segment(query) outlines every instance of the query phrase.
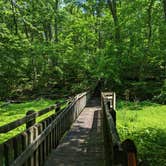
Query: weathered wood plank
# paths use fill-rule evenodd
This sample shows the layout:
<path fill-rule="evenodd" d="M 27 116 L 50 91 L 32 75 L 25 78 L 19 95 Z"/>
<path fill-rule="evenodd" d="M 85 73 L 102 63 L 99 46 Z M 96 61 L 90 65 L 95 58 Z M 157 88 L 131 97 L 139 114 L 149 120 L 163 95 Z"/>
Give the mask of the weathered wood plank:
<path fill-rule="evenodd" d="M 0 144 L 0 166 L 4 166 L 5 162 L 4 164 L 4 145 L 2 144 Z"/>
<path fill-rule="evenodd" d="M 44 161 L 43 160 L 43 148 L 41 143 L 38 149 L 38 165 L 41 166 L 42 165 Z M 38 130 L 38 135 L 40 135 L 42 131 L 43 130 L 42 125 L 40 122 L 37 126 Z"/>
<path fill-rule="evenodd" d="M 34 152 L 34 164 L 35 166 L 39 166 L 39 148 L 37 148 Z M 38 127 L 36 126 L 34 126 L 34 139 L 37 137 L 39 132 L 38 131 Z"/>
<path fill-rule="evenodd" d="M 20 126 L 25 123 L 26 123 L 27 119 L 26 116 L 22 118 L 12 122 L 6 125 L 0 127 L 0 133 L 5 133 L 18 127 L 19 126 Z"/>
<path fill-rule="evenodd" d="M 77 96 L 75 100 L 66 108 L 60 112 L 57 116 L 52 122 L 51 125 L 49 121 L 47 124 L 47 120 L 46 120 L 42 122 L 44 130 L 43 131 L 40 135 L 39 134 L 35 140 L 34 139 L 34 135 L 29 130 L 29 139 L 28 143 L 29 143 L 28 147 L 21 154 L 11 165 L 12 166 L 21 166 L 29 157 L 30 159 L 30 165 L 32 166 L 34 164 L 34 160 L 32 155 L 39 146 L 43 143 L 44 153 L 43 157 L 45 160 L 47 153 L 47 147 L 45 147 L 45 142 L 47 142 L 46 139 L 50 137 L 49 136 L 52 131 L 55 127 L 56 125 L 58 134 L 57 132 L 58 141 L 61 137 L 62 133 L 62 126 L 61 121 L 64 113 L 66 112 L 70 112 L 70 111 L 76 103 L 78 99 L 85 96 L 88 93 L 84 93 L 81 95 Z M 47 143 L 48 147 L 50 147 L 49 142 Z M 58 126 L 57 124 L 58 122 Z"/>
<path fill-rule="evenodd" d="M 21 135 L 22 139 L 21 137 L 22 142 L 21 140 L 22 148 L 22 152 L 25 150 L 28 145 L 28 136 L 27 132 L 23 132 Z M 23 166 L 28 166 L 28 162 L 25 162 Z"/>
<path fill-rule="evenodd" d="M 61 134 L 61 121 L 59 117 L 58 122 L 58 142 L 59 142 Z"/>
<path fill-rule="evenodd" d="M 120 138 L 117 131 L 116 126 L 116 117 L 115 117 L 114 116 L 113 111 L 115 111 L 114 109 L 116 104 L 115 101 L 116 103 L 115 93 L 111 92 L 103 92 L 102 95 L 102 99 L 103 105 L 102 103 L 104 113 L 105 115 L 105 120 L 107 124 L 107 126 L 109 131 L 108 131 L 112 138 L 113 145 L 117 145 L 120 146 L 121 142 L 120 143 Z M 111 105 L 110 107 L 110 103 L 111 101 Z M 116 116 L 116 113 L 115 115 Z"/>
<path fill-rule="evenodd" d="M 36 114 L 34 110 L 31 110 L 27 112 L 26 115 L 27 117 L 31 117 L 31 119 L 29 119 L 26 123 L 26 129 L 28 129 L 36 123 L 36 115 L 35 117 Z M 31 115 L 34 115 L 32 118 Z"/>
<path fill-rule="evenodd" d="M 55 127 L 57 126 L 55 126 L 52 132 L 52 148 L 53 150 L 56 146 L 56 131 Z M 56 116 L 54 113 L 53 117 L 53 121 L 56 117 Z"/>
<path fill-rule="evenodd" d="M 19 153 L 20 155 L 22 151 L 22 147 L 21 138 L 22 140 L 21 135 L 19 135 L 15 137 L 14 136 L 13 143 L 14 157 L 15 160 L 19 155 Z"/>
<path fill-rule="evenodd" d="M 4 147 L 4 151 L 5 161 L 5 165 L 8 166 L 12 163 L 14 159 L 13 144 L 12 140 L 8 140 L 10 141 L 5 142 Z"/>
<path fill-rule="evenodd" d="M 46 137 L 46 158 L 48 156 L 49 152 L 49 136 L 50 132 Z M 50 122 L 49 124 L 49 119 L 47 117 L 46 122 L 46 126 L 49 126 Z"/>
<path fill-rule="evenodd" d="M 55 146 L 56 148 L 59 142 L 58 141 L 58 129 L 57 124 L 56 122 L 55 129 Z"/>
<path fill-rule="evenodd" d="M 48 156 L 51 151 L 51 131 L 48 135 L 48 154 L 47 154 Z M 52 121 L 50 117 L 48 119 L 48 125 L 51 124 Z"/>
<path fill-rule="evenodd" d="M 52 130 L 52 128 L 55 124 L 53 123 L 51 124 L 37 137 L 26 149 L 11 165 L 12 166 L 21 166 L 27 159 L 28 158 L 29 158 L 34 151 L 38 148 L 41 143 L 42 142 L 43 142 L 48 135 Z"/>
<path fill-rule="evenodd" d="M 53 128 L 51 133 L 50 131 L 50 153 L 53 148 L 53 133 L 54 129 Z M 50 115 L 49 120 L 50 118 L 50 123 L 54 120 L 52 115 L 51 117 Z"/>
<path fill-rule="evenodd" d="M 28 131 L 28 148 L 30 146 L 34 139 L 34 129 L 32 126 Z M 27 159 L 28 159 L 28 165 L 33 166 L 34 166 L 34 155 L 33 154 L 34 150 L 29 157 L 29 160 L 28 158 L 25 160 L 24 160 L 23 164 Z"/>
<path fill-rule="evenodd" d="M 98 132 L 102 132 L 102 126 L 96 125 L 101 122 L 101 118 L 96 116 L 96 114 L 100 112 L 101 108 L 97 106 L 95 108 L 94 104 L 91 108 L 91 106 L 85 107 L 85 109 L 74 123 L 71 129 L 67 135 L 62 139 L 61 144 L 56 148 L 58 149 L 53 150 L 47 161 L 45 162 L 45 166 L 56 165 L 70 165 L 77 166 L 82 165 L 91 166 L 104 165 L 104 148 L 103 144 L 102 133 L 98 133 Z"/>
<path fill-rule="evenodd" d="M 27 116 L 24 116 L 24 117 L 10 123 L 3 126 L 0 126 L 0 133 L 7 133 L 7 132 L 16 128 L 24 124 L 25 123 L 26 123 L 37 117 L 41 116 L 49 112 L 50 111 L 54 110 L 52 109 L 61 108 L 59 107 L 67 102 L 70 102 L 74 104 L 75 102 L 87 94 L 87 92 L 83 92 L 85 93 L 82 93 L 78 95 L 73 99 L 70 99 L 65 101 L 49 107 L 39 111 Z M 58 113 L 60 112 L 59 110 Z"/>
<path fill-rule="evenodd" d="M 3 126 L 0 126 L 0 133 L 7 133 L 7 132 L 16 128 L 26 123 L 27 123 L 32 120 L 36 118 L 37 117 L 41 116 L 51 111 L 57 107 L 59 107 L 59 105 L 54 105 L 52 106 L 51 106 L 40 111 L 39 112 L 35 112 L 29 115 L 25 116 L 24 117 L 14 121 Z"/>
<path fill-rule="evenodd" d="M 46 139 L 43 139 L 42 148 L 43 146 L 43 160 L 47 159 L 46 158 L 46 148 L 47 144 L 46 143 Z M 46 123 L 46 121 L 43 121 L 42 124 L 43 130 L 45 130 L 47 126 Z"/>

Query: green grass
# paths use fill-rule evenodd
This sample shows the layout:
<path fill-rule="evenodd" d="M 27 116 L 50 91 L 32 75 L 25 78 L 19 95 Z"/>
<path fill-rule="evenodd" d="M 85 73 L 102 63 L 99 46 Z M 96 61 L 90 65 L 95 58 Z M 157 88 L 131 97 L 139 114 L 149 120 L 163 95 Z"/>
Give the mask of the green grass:
<path fill-rule="evenodd" d="M 122 141 L 128 138 L 132 139 L 135 142 L 138 149 L 138 154 L 141 159 L 146 161 L 150 166 L 166 166 L 166 105 L 161 105 L 149 102 L 130 102 L 120 101 L 118 102 L 117 111 L 117 127 Z"/>
<path fill-rule="evenodd" d="M 0 126 L 4 125 L 13 121 L 17 119 L 21 118 L 25 116 L 27 111 L 31 110 L 38 111 L 47 107 L 51 105 L 55 104 L 55 101 L 51 100 L 39 99 L 41 100 L 35 101 L 27 102 L 19 104 L 11 104 L 1 107 L 0 108 Z M 9 132 L 4 134 L 0 134 L 0 143 L 1 143 L 16 135 L 25 129 L 25 125 L 23 125 Z M 37 117 L 37 122 L 40 121 L 45 118 L 54 113 L 54 110 L 46 114 L 38 118 Z M 0 102 L 0 107 L 3 103 L 4 102 Z"/>

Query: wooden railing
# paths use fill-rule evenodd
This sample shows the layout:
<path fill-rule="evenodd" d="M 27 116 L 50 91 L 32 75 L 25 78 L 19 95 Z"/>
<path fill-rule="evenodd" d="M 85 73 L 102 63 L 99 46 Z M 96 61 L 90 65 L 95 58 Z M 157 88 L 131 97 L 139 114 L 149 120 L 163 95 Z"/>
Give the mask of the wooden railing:
<path fill-rule="evenodd" d="M 60 108 L 63 103 L 55 105 L 40 111 L 39 112 L 29 111 L 26 116 L 22 118 L 4 126 L 0 127 L 0 133 L 5 133 L 16 128 L 21 125 L 26 123 L 26 130 L 2 144 L 0 144 L 0 166 L 19 166 L 23 165 L 28 166 L 42 166 L 46 158 L 52 149 L 56 148 L 59 142 L 62 137 L 79 115 L 85 106 L 90 94 L 87 92 L 78 95 L 73 98 L 67 106 L 63 109 Z M 35 123 L 35 118 L 45 114 L 50 111 L 55 110 L 55 114 L 53 114 L 47 118 L 38 123 Z"/>
<path fill-rule="evenodd" d="M 121 143 L 119 135 L 116 128 L 116 110 L 115 112 L 116 106 L 116 96 L 114 92 L 102 92 L 101 95 L 101 103 L 103 114 L 104 121 L 103 125 L 104 139 L 105 146 L 106 162 L 106 166 L 114 165 L 129 166 L 136 166 L 137 164 L 137 151 L 135 145 L 133 141 L 129 139 L 126 140 Z"/>
<path fill-rule="evenodd" d="M 110 165 L 114 163 L 115 157 L 114 150 L 116 146 L 119 150 L 120 148 L 120 139 L 118 133 L 116 129 L 116 111 L 115 113 L 116 98 L 115 93 L 111 92 L 110 93 L 106 92 L 102 92 L 101 95 L 101 102 L 103 113 L 104 122 L 103 126 L 104 134 L 105 147 L 106 161 L 106 165 Z"/>

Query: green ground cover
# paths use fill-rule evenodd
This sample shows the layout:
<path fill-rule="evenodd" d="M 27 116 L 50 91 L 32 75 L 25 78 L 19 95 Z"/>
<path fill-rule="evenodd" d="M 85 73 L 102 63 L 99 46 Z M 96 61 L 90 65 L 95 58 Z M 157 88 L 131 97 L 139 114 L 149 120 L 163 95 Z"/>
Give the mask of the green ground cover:
<path fill-rule="evenodd" d="M 149 102 L 130 102 L 120 101 L 118 102 L 117 113 L 117 125 L 118 131 L 122 140 L 129 138 L 135 141 L 138 151 L 139 158 L 143 159 L 144 160 L 151 166 L 166 166 L 166 105 L 161 105 Z"/>
<path fill-rule="evenodd" d="M 54 104 L 55 102 L 55 100 L 51 100 L 41 99 L 37 101 L 32 101 L 19 104 L 11 104 L 1 107 L 0 108 L 0 126 L 4 125 L 17 119 L 21 118 L 26 115 L 26 112 L 30 110 L 33 110 L 38 111 L 47 107 Z M 23 125 L 5 134 L 0 134 L 0 143 L 1 143 L 7 140 L 13 136 L 16 135 L 25 129 L 25 125 Z M 36 119 L 38 120 L 36 121 L 40 121 L 45 118 L 54 113 L 54 110 Z M 2 103 L 1 101 L 0 106 L 2 106 L 3 102 Z"/>

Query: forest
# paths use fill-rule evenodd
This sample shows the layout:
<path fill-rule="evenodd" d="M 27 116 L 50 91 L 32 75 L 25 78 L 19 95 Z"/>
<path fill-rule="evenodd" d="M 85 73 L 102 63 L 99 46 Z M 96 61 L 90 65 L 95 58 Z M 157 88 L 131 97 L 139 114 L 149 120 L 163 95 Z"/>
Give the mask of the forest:
<path fill-rule="evenodd" d="M 128 92 L 131 100 L 136 100 L 153 99 L 163 103 L 165 102 L 166 92 L 166 83 L 164 82 L 166 74 L 166 0 L 138 0 L 134 1 L 128 0 L 123 1 L 119 0 L 115 1 L 89 0 L 63 0 L 42 0 L 24 1 L 8 0 L 10 1 L 0 0 L 0 54 L 1 58 L 0 63 L 0 99 L 3 100 L 21 98 L 19 99 L 32 98 L 50 94 L 69 95 L 83 90 L 89 89 L 96 86 L 97 82 L 101 82 L 103 89 L 114 89 L 122 98 Z"/>
<path fill-rule="evenodd" d="M 32 104 L 34 108 L 43 108 L 48 105 L 54 103 L 54 100 L 61 99 L 89 90 L 115 91 L 118 97 L 118 128 L 121 138 L 123 139 L 129 136 L 136 141 L 142 158 L 146 158 L 154 166 L 166 164 L 166 151 L 163 141 L 166 137 L 164 124 L 165 125 L 166 97 L 166 0 L 65 0 L 0 0 L 0 118 L 1 120 L 0 125 L 6 124 L 10 118 L 5 112 L 12 112 L 13 119 L 23 115 Z M 4 103 L 20 103 L 25 102 L 25 105 L 7 105 L 7 108 L 3 109 Z M 0 143 L 7 140 L 9 136 L 0 138 Z M 152 116 L 149 123 L 147 119 L 141 119 L 141 116 L 147 117 Z M 152 156 L 150 152 L 158 148 L 159 154 L 153 153 Z M 19 113 L 13 110 L 17 110 L 21 108 L 23 112 Z M 143 123 L 146 120 L 147 124 Z"/>

